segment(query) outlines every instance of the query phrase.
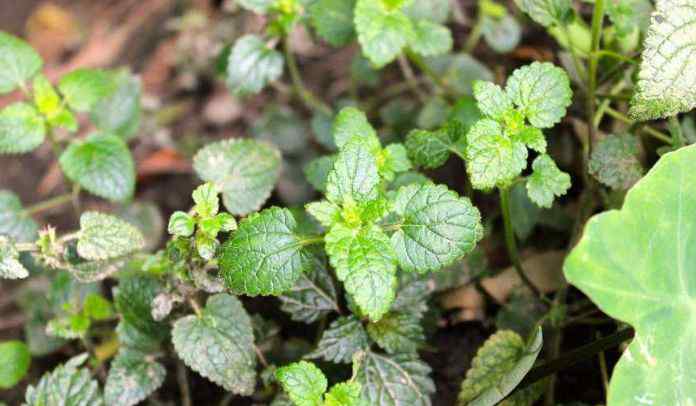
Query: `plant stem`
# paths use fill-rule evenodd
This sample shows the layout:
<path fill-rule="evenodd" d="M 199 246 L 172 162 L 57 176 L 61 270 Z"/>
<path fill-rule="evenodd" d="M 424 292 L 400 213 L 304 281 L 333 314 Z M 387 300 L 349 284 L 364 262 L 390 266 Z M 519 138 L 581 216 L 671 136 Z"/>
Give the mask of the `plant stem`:
<path fill-rule="evenodd" d="M 332 116 L 333 112 L 330 106 L 323 102 L 319 98 L 306 88 L 300 74 L 295 57 L 291 49 L 289 36 L 286 36 L 284 40 L 284 48 L 287 64 L 292 81 L 294 90 L 299 96 L 307 107 L 313 110 L 316 110 L 326 115 Z"/>
<path fill-rule="evenodd" d="M 672 145 L 672 138 L 669 136 L 649 126 L 646 125 L 641 127 L 642 130 L 649 135 L 650 135 L 659 140 Z M 635 124 L 635 122 L 631 119 L 622 113 L 610 107 L 605 108 L 605 113 L 616 119 L 628 124 Z"/>
<path fill-rule="evenodd" d="M 589 56 L 588 82 L 586 100 L 586 111 L 588 130 L 588 138 L 583 144 L 584 175 L 587 170 L 587 166 L 593 142 L 595 138 L 595 130 L 594 121 L 596 102 L 597 78 L 597 72 L 599 57 L 599 53 L 604 15 L 604 0 L 595 0 L 595 2 L 592 19 L 591 32 L 591 48 Z"/>
<path fill-rule="evenodd" d="M 510 207 L 510 188 L 508 186 L 499 188 L 501 209 L 503 218 L 505 238 L 507 250 L 515 270 L 522 281 L 537 297 L 542 297 L 541 293 L 527 276 L 523 268 L 520 260 L 511 220 Z"/>
<path fill-rule="evenodd" d="M 479 43 L 482 34 L 483 28 L 483 14 L 479 7 L 477 18 L 466 42 L 464 48 L 464 52 L 471 54 Z"/>
<path fill-rule="evenodd" d="M 430 68 L 424 61 L 420 56 L 412 52 L 407 52 L 408 59 L 420 69 L 441 91 L 445 93 L 445 95 L 456 96 L 456 94 L 446 82 L 442 79 L 441 75 L 439 75 Z"/>
<path fill-rule="evenodd" d="M 269 364 L 264 355 L 262 351 L 254 344 L 254 349 L 259 360 L 259 361 L 264 368 L 268 368 Z"/>
<path fill-rule="evenodd" d="M 177 363 L 177 381 L 179 386 L 182 406 L 192 406 L 191 394 L 187 374 L 187 368 L 182 361 L 179 360 Z"/>
<path fill-rule="evenodd" d="M 677 148 L 684 146 L 685 142 L 680 123 L 676 115 L 674 115 L 669 117 L 668 122 L 668 126 L 670 133 L 672 137 L 672 145 Z"/>
<path fill-rule="evenodd" d="M 427 100 L 427 96 L 419 87 L 417 82 L 416 77 L 410 64 L 407 58 L 401 53 L 398 58 L 399 67 L 408 85 L 413 92 L 418 97 L 421 102 L 425 102 Z"/>
<path fill-rule="evenodd" d="M 189 303 L 197 316 L 200 318 L 202 315 L 202 311 L 200 306 L 198 303 L 195 298 L 189 298 Z"/>
<path fill-rule="evenodd" d="M 561 356 L 538 366 L 534 368 L 528 373 L 520 384 L 518 388 L 522 388 L 534 383 L 545 377 L 555 373 L 584 360 L 590 359 L 600 352 L 617 346 L 634 336 L 634 330 L 631 328 L 624 329 L 586 345 L 565 353 Z"/>
<path fill-rule="evenodd" d="M 49 210 L 67 203 L 71 202 L 73 199 L 73 193 L 69 193 L 60 195 L 36 204 L 29 207 L 24 210 L 25 215 L 31 215 L 39 213 L 43 211 Z"/>

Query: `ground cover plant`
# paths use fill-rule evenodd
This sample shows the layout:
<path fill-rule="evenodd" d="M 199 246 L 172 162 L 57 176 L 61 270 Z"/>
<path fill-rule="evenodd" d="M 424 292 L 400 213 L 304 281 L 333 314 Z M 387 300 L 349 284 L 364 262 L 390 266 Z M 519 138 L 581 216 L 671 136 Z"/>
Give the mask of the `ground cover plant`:
<path fill-rule="evenodd" d="M 88 57 L 61 65 L 47 48 L 35 49 L 26 39 L 0 30 L 0 405 L 693 405 L 696 398 L 696 128 L 690 111 L 696 107 L 696 2 L 693 0 L 229 0 L 170 3 L 144 0 L 141 14 L 166 8 L 166 31 L 147 43 L 164 43 L 132 69 Z M 71 27 L 69 10 L 56 5 L 40 6 L 27 24 L 30 34 L 46 27 Z"/>

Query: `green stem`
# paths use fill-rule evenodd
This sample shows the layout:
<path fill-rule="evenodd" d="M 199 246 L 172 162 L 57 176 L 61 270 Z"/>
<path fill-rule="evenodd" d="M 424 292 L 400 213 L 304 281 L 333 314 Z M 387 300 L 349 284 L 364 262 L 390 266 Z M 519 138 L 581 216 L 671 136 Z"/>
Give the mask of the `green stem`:
<path fill-rule="evenodd" d="M 464 49 L 465 52 L 471 54 L 474 50 L 478 44 L 482 35 L 483 27 L 483 13 L 479 10 L 477 18 L 475 23 L 473 27 L 465 44 Z"/>
<path fill-rule="evenodd" d="M 685 142 L 680 123 L 676 115 L 674 115 L 669 117 L 668 122 L 668 128 L 672 137 L 672 144 L 675 148 L 679 148 L 685 145 Z"/>
<path fill-rule="evenodd" d="M 649 126 L 645 125 L 641 127 L 644 132 L 665 143 L 672 144 L 672 138 L 669 136 Z M 635 124 L 635 122 L 628 117 L 622 113 L 608 106 L 605 110 L 606 114 L 607 114 L 614 118 L 627 124 Z"/>
<path fill-rule="evenodd" d="M 501 209 L 503 218 L 505 238 L 507 250 L 514 268 L 522 281 L 537 297 L 542 297 L 541 293 L 538 289 L 527 276 L 523 268 L 520 260 L 516 241 L 511 221 L 510 206 L 510 187 L 501 187 L 499 189 Z"/>
<path fill-rule="evenodd" d="M 295 57 L 291 49 L 289 36 L 286 36 L 284 42 L 284 48 L 287 65 L 289 70 L 295 92 L 297 93 L 307 107 L 313 110 L 317 110 L 326 115 L 333 116 L 333 111 L 330 106 L 323 102 L 319 98 L 306 88 L 300 74 Z"/>
<path fill-rule="evenodd" d="M 581 81 L 584 80 L 584 76 L 586 73 L 584 68 L 580 61 L 580 59 L 575 48 L 574 41 L 566 24 L 563 24 L 563 32 L 566 37 L 567 42 L 569 50 L 575 69 L 577 73 L 578 77 Z"/>
<path fill-rule="evenodd" d="M 604 15 L 604 0 L 595 0 L 595 2 L 592 19 L 591 32 L 591 48 L 589 56 L 588 82 L 587 89 L 586 106 L 587 122 L 589 130 L 588 139 L 583 145 L 584 172 L 586 172 L 592 145 L 595 138 L 595 129 L 594 122 L 596 102 L 597 78 L 597 73 L 599 57 L 599 51 L 601 40 Z"/>
<path fill-rule="evenodd" d="M 420 69 L 441 91 L 445 93 L 445 95 L 456 96 L 456 92 L 454 92 L 448 84 L 442 79 L 441 75 L 438 74 L 431 69 L 420 56 L 412 52 L 407 52 L 408 59 Z"/>
<path fill-rule="evenodd" d="M 413 92 L 418 98 L 421 102 L 425 102 L 427 99 L 427 95 L 422 91 L 418 85 L 417 79 L 409 62 L 407 58 L 403 54 L 398 56 L 398 61 L 400 69 L 408 85 Z"/>
<path fill-rule="evenodd" d="M 67 194 L 63 194 L 31 206 L 25 209 L 24 212 L 27 215 L 31 215 L 35 214 L 58 207 L 64 204 L 71 202 L 73 200 L 73 196 L 72 192 Z"/>

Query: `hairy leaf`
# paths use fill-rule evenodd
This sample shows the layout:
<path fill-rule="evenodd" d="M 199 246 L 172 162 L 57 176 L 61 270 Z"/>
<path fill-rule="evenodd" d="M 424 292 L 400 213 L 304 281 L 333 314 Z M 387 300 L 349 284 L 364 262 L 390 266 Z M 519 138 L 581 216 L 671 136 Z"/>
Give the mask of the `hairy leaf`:
<path fill-rule="evenodd" d="M 159 363 L 155 361 L 153 355 L 130 349 L 122 349 L 111 363 L 104 389 L 104 403 L 111 405 L 132 406 L 138 404 L 149 396 L 163 384 L 166 373 L 165 368 Z"/>
<path fill-rule="evenodd" d="M 430 376 L 431 369 L 414 354 L 401 354 L 390 356 L 369 351 L 362 354 L 362 361 L 357 371 L 356 379 L 362 386 L 362 395 L 371 405 L 382 406 L 429 406 L 431 402 L 430 397 L 435 391 L 435 386 Z"/>
<path fill-rule="evenodd" d="M 502 119 L 504 114 L 512 110 L 513 106 L 511 98 L 508 95 L 501 87 L 491 82 L 483 81 L 475 81 L 473 84 L 473 92 L 477 101 L 478 107 L 482 113 L 494 119 L 498 120 Z"/>
<path fill-rule="evenodd" d="M 420 319 L 417 315 L 402 313 L 389 313 L 378 321 L 367 325 L 367 330 L 371 338 L 382 348 L 387 352 L 392 354 L 416 352 L 418 348 L 425 340 L 423 329 L 420 323 Z"/>
<path fill-rule="evenodd" d="M 238 39 L 231 50 L 227 67 L 227 84 L 236 95 L 245 95 L 258 93 L 269 83 L 276 80 L 282 75 L 284 63 L 282 53 L 268 47 L 261 38 L 255 35 L 249 34 Z"/>
<path fill-rule="evenodd" d="M 321 258 L 314 254 L 311 259 L 313 266 L 302 273 L 293 288 L 279 297 L 281 304 L 281 309 L 290 315 L 293 320 L 308 323 L 312 323 L 330 313 L 337 310 L 337 294 L 325 258 Z"/>
<path fill-rule="evenodd" d="M 123 220 L 116 217 L 96 212 L 90 211 L 82 214 L 80 218 L 80 235 L 77 246 L 78 254 L 85 259 L 94 260 L 101 260 L 114 258 L 127 255 L 143 248 L 145 243 L 144 238 L 140 231 L 135 227 Z"/>
<path fill-rule="evenodd" d="M 490 189 L 496 186 L 503 185 L 515 178 L 527 166 L 527 149 L 524 143 L 518 140 L 509 138 L 503 134 L 503 129 L 498 122 L 488 119 L 482 119 L 475 124 L 467 135 L 467 171 L 475 189 Z"/>
<path fill-rule="evenodd" d="M 376 67 L 380 68 L 393 61 L 407 44 L 412 43 L 417 37 L 411 20 L 399 9 L 389 10 L 382 1 L 368 0 L 357 0 L 355 11 L 355 24 L 358 37 L 363 53 Z"/>
<path fill-rule="evenodd" d="M 348 201 L 361 202 L 373 200 L 378 197 L 378 186 L 380 182 L 377 163 L 375 158 L 368 147 L 359 142 L 351 142 L 343 147 L 336 159 L 333 170 L 329 174 L 327 181 L 327 188 L 326 195 L 329 200 L 337 204 L 341 204 Z"/>
<path fill-rule="evenodd" d="M 559 122 L 566 113 L 566 109 L 571 103 L 572 93 L 568 76 L 564 70 L 549 63 L 535 62 L 515 70 L 507 82 L 505 91 L 533 126 L 539 128 L 549 128 Z"/>
<path fill-rule="evenodd" d="M 334 166 L 336 159 L 336 155 L 326 155 L 328 156 L 323 156 L 310 161 L 303 169 L 303 170 L 308 182 L 318 191 L 325 192 L 327 183 L 328 176 Z"/>
<path fill-rule="evenodd" d="M 0 110 L 0 154 L 12 154 L 25 153 L 33 150 L 42 144 L 45 138 L 46 130 L 46 126 L 43 119 L 35 108 L 27 103 L 18 102 L 9 105 Z"/>
<path fill-rule="evenodd" d="M 0 279 L 23 279 L 29 276 L 28 270 L 25 268 L 19 260 L 19 254 L 12 240 L 4 236 L 0 236 Z"/>
<path fill-rule="evenodd" d="M 9 389 L 18 383 L 28 372 L 31 361 L 31 355 L 26 344 L 20 341 L 13 340 L 0 343 L 0 389 Z"/>
<path fill-rule="evenodd" d="M 0 94 L 8 93 L 25 84 L 26 81 L 34 76 L 41 68 L 43 63 L 40 56 L 31 46 L 21 39 L 4 32 L 0 32 Z"/>
<path fill-rule="evenodd" d="M 328 328 L 324 331 L 316 349 L 312 352 L 306 355 L 307 358 L 322 358 L 329 362 L 342 363 L 347 363 L 351 362 L 354 354 L 359 351 L 368 348 L 369 343 L 367 334 L 360 320 L 354 316 L 342 316 L 331 323 Z"/>
<path fill-rule="evenodd" d="M 305 361 L 301 361 L 279 368 L 276 372 L 276 377 L 285 391 L 296 406 L 321 406 L 324 392 L 326 392 L 328 384 L 326 378 L 320 369 L 316 367 L 313 363 Z"/>
<path fill-rule="evenodd" d="M 549 27 L 564 24 L 568 18 L 572 15 L 572 8 L 570 0 L 514 0 L 518 7 L 537 23 L 545 27 Z"/>
<path fill-rule="evenodd" d="M 643 173 L 643 168 L 638 158 L 640 147 L 638 138 L 630 134 L 625 134 L 606 137 L 597 143 L 592 152 L 589 164 L 589 172 L 598 180 L 602 183 L 615 189 L 628 189 L 642 177 Z"/>
<path fill-rule="evenodd" d="M 529 198 L 540 207 L 550 208 L 553 202 L 555 197 L 564 195 L 571 185 L 570 176 L 566 173 L 559 170 L 552 158 L 545 154 L 537 157 L 532 164 L 533 172 L 529 177 L 526 185 Z"/>
<path fill-rule="evenodd" d="M 377 133 L 369 122 L 364 112 L 354 107 L 346 107 L 339 112 L 334 121 L 332 129 L 335 143 L 338 148 L 342 148 L 349 141 L 354 137 L 367 138 L 377 138 Z"/>
<path fill-rule="evenodd" d="M 363 404 L 361 396 L 361 385 L 356 382 L 344 382 L 334 385 L 325 395 L 324 406 L 359 406 Z"/>
<path fill-rule="evenodd" d="M 164 323 L 157 322 L 152 318 L 151 311 L 151 305 L 152 301 L 162 289 L 160 282 L 153 277 L 137 275 L 121 278 L 118 285 L 114 290 L 114 303 L 119 313 L 128 326 L 132 327 L 142 335 L 155 339 L 160 339 L 167 336 L 168 332 Z"/>
<path fill-rule="evenodd" d="M 81 405 L 100 406 L 104 405 L 97 381 L 91 378 L 91 372 L 85 368 L 80 368 L 87 358 L 88 354 L 81 354 L 71 359 L 66 363 L 57 367 L 51 372 L 44 374 L 37 385 L 28 386 L 25 397 L 25 406 L 72 405 Z"/>
<path fill-rule="evenodd" d="M 318 35 L 332 45 L 338 47 L 348 44 L 355 36 L 354 24 L 353 23 L 356 0 L 317 0 L 310 5 L 308 9 L 311 24 L 316 30 Z"/>

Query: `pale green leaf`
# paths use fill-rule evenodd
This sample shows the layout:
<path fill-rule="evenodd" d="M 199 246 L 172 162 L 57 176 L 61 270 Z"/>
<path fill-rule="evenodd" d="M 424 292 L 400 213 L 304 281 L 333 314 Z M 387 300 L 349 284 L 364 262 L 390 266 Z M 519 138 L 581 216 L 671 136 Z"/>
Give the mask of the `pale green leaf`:
<path fill-rule="evenodd" d="M 418 347 L 424 343 L 425 339 L 424 333 L 418 316 L 413 314 L 399 313 L 389 313 L 377 322 L 367 324 L 367 331 L 370 337 L 382 348 L 387 352 L 392 354 L 397 353 L 412 353 L 417 351 Z"/>
<path fill-rule="evenodd" d="M 370 0 L 357 0 L 355 11 L 355 24 L 358 37 L 363 53 L 371 62 L 374 66 L 380 68 L 393 61 L 402 51 L 405 46 L 415 40 L 416 35 L 412 22 L 400 9 L 390 10 L 380 1 Z"/>
<path fill-rule="evenodd" d="M 278 79 L 282 75 L 284 63 L 282 53 L 268 47 L 261 38 L 255 35 L 248 34 L 238 39 L 231 50 L 227 67 L 227 84 L 234 94 L 243 95 L 258 93 L 269 83 Z"/>
<path fill-rule="evenodd" d="M 515 331 L 501 330 L 490 337 L 477 352 L 462 384 L 458 399 L 458 405 L 477 406 L 495 405 L 513 391 L 532 367 L 542 348 L 542 336 L 541 329 L 539 326 L 527 344 Z"/>
<path fill-rule="evenodd" d="M 221 192 L 223 197 L 223 203 L 229 212 L 235 215 L 245 215 L 260 208 L 270 195 L 279 177 L 281 162 L 281 157 L 278 149 L 264 142 L 245 139 L 231 139 L 209 144 L 198 151 L 193 160 L 194 169 L 199 177 L 205 181 L 214 183 Z"/>
<path fill-rule="evenodd" d="M 515 70 L 507 82 L 505 91 L 531 124 L 538 128 L 549 128 L 559 122 L 566 113 L 566 109 L 571 103 L 572 93 L 568 76 L 564 70 L 549 63 L 535 62 Z"/>
<path fill-rule="evenodd" d="M 111 94 L 115 88 L 115 84 L 110 73 L 103 70 L 95 69 L 79 69 L 62 76 L 58 84 L 58 89 L 63 96 L 64 100 L 71 109 L 82 112 L 91 110 L 100 100 Z"/>
<path fill-rule="evenodd" d="M 468 198 L 462 198 L 443 185 L 423 184 L 404 187 L 397 192 L 394 207 L 399 219 L 397 230 L 391 237 L 391 244 L 399 260 L 399 264 L 404 271 L 422 273 L 439 270 L 451 264 L 471 251 L 482 236 L 483 231 L 478 210 L 472 205 Z"/>
<path fill-rule="evenodd" d="M 356 0 L 317 0 L 312 3 L 308 9 L 311 24 L 316 30 L 318 35 L 332 45 L 338 47 L 348 44 L 355 37 L 355 33 L 353 21 Z"/>
<path fill-rule="evenodd" d="M 129 223 L 116 217 L 96 212 L 90 211 L 82 214 L 80 218 L 80 234 L 77 246 L 78 254 L 83 258 L 90 260 L 101 260 L 115 258 L 130 254 L 143 248 L 145 243 L 144 238 L 139 230 Z"/>
<path fill-rule="evenodd" d="M 301 361 L 279 368 L 276 372 L 276 377 L 285 391 L 296 406 L 321 406 L 324 392 L 326 392 L 328 385 L 326 378 L 320 369 L 316 367 L 313 363 L 305 361 Z"/>
<path fill-rule="evenodd" d="M 558 168 L 553 160 L 550 156 L 544 154 L 537 157 L 532 164 L 533 173 L 528 177 L 526 186 L 530 199 L 540 207 L 550 208 L 555 198 L 564 195 L 571 185 L 570 176 Z"/>
<path fill-rule="evenodd" d="M 116 136 L 98 133 L 94 133 L 85 139 L 73 141 L 59 158 L 60 166 L 67 177 L 91 193 L 109 200 L 118 201 L 125 201 L 133 196 L 135 185 L 135 165 L 131 154 L 123 140 Z"/>
<path fill-rule="evenodd" d="M 195 204 L 194 209 L 198 215 L 204 218 L 216 215 L 219 210 L 219 204 L 218 191 L 213 183 L 208 182 L 198 186 L 192 193 L 192 198 Z"/>
<path fill-rule="evenodd" d="M 640 139 L 630 134 L 609 136 L 599 141 L 593 148 L 589 164 L 589 172 L 598 180 L 602 183 L 612 188 L 625 190 L 630 188 L 634 184 L 642 177 L 644 171 L 638 156 L 640 149 L 639 140 Z"/>
<path fill-rule="evenodd" d="M 572 14 L 571 0 L 515 0 L 516 5 L 533 20 L 544 27 L 549 27 L 564 24 Z"/>
<path fill-rule="evenodd" d="M 337 204 L 341 204 L 347 201 L 362 202 L 376 199 L 379 193 L 378 186 L 381 180 L 379 174 L 376 160 L 369 148 L 359 142 L 351 142 L 343 147 L 336 159 L 333 170 L 328 175 L 326 197 L 331 201 Z"/>
<path fill-rule="evenodd" d="M 186 316 L 176 321 L 172 333 L 172 340 L 177 354 L 192 369 L 231 392 L 242 395 L 249 395 L 253 392 L 256 381 L 256 354 L 254 350 L 254 336 L 250 318 L 239 300 L 227 294 L 220 294 L 210 297 L 200 316 L 194 315 Z"/>
<path fill-rule="evenodd" d="M 324 227 L 330 227 L 341 220 L 341 208 L 338 206 L 326 200 L 315 202 L 313 202 L 306 205 L 307 212 L 311 215 Z"/>
<path fill-rule="evenodd" d="M 416 354 L 401 354 L 390 356 L 368 351 L 362 355 L 361 362 L 357 371 L 356 380 L 362 387 L 362 397 L 368 401 L 370 405 L 379 406 L 431 406 L 430 396 L 435 393 L 435 386 L 430 376 L 431 370 L 429 366 L 420 360 Z"/>
<path fill-rule="evenodd" d="M 418 20 L 413 25 L 414 35 L 408 45 L 414 52 L 423 56 L 433 56 L 448 53 L 452 48 L 453 44 L 453 40 L 451 32 L 446 26 L 426 20 Z"/>
<path fill-rule="evenodd" d="M 368 121 L 364 112 L 354 107 L 344 107 L 337 115 L 333 124 L 333 134 L 335 143 L 338 148 L 342 148 L 349 141 L 355 137 L 368 138 L 377 138 L 377 133 Z"/>
<path fill-rule="evenodd" d="M 36 386 L 31 385 L 27 388 L 24 406 L 82 405 L 99 406 L 104 405 L 98 382 L 92 378 L 89 369 L 79 367 L 87 360 L 88 354 L 81 354 L 71 359 L 66 363 L 57 367 L 51 372 L 44 374 Z"/>
<path fill-rule="evenodd" d="M 4 236 L 0 236 L 0 279 L 23 279 L 28 277 L 29 273 L 19 260 L 19 254 L 12 240 Z"/>
<path fill-rule="evenodd" d="M 502 126 L 497 122 L 489 119 L 484 119 L 477 122 L 467 135 L 467 171 L 473 186 L 477 189 L 490 189 L 496 186 L 504 185 L 514 179 L 526 166 L 528 153 L 525 144 L 520 141 L 504 136 Z"/>
<path fill-rule="evenodd" d="M 28 372 L 31 361 L 31 355 L 26 344 L 20 341 L 13 340 L 0 343 L 0 389 L 8 389 L 16 385 Z"/>
<path fill-rule="evenodd" d="M 130 349 L 121 349 L 111 364 L 109 370 L 104 389 L 104 397 L 105 403 L 110 405 L 131 406 L 138 404 L 149 396 L 163 384 L 166 374 L 166 370 L 160 363 L 156 362 L 153 355 Z"/>
<path fill-rule="evenodd" d="M 393 180 L 395 175 L 412 169 L 412 164 L 408 156 L 407 150 L 403 144 L 399 143 L 393 143 L 384 148 L 380 156 L 382 163 L 379 168 L 380 175 L 386 180 L 389 181 Z"/>
<path fill-rule="evenodd" d="M 0 94 L 8 93 L 25 84 L 27 80 L 32 78 L 41 68 L 43 63 L 40 56 L 31 46 L 21 39 L 4 32 L 0 32 Z"/>
<path fill-rule="evenodd" d="M 513 137 L 527 145 L 530 148 L 542 154 L 546 152 L 547 147 L 547 143 L 543 131 L 535 127 L 527 126 L 520 131 L 514 134 Z"/>
<path fill-rule="evenodd" d="M 328 175 L 333 168 L 336 159 L 336 155 L 327 155 L 315 159 L 309 162 L 303 169 L 303 170 L 308 182 L 318 191 L 323 192 L 326 190 L 326 186 Z"/>
<path fill-rule="evenodd" d="M 35 240 L 37 233 L 38 225 L 24 210 L 19 197 L 10 191 L 0 189 L 0 235 L 5 235 L 10 237 L 19 242 L 29 242 Z"/>
<path fill-rule="evenodd" d="M 168 231 L 170 235 L 185 237 L 189 237 L 193 234 L 195 226 L 195 222 L 194 218 L 187 213 L 180 211 L 175 211 L 171 216 L 169 220 L 168 227 Z"/>
<path fill-rule="evenodd" d="M 418 20 L 426 19 L 443 25 L 449 17 L 450 13 L 450 4 L 449 0 L 418 0 L 416 1 L 412 1 L 404 7 L 404 11 L 411 19 Z"/>
<path fill-rule="evenodd" d="M 26 103 L 18 102 L 9 105 L 0 110 L 0 154 L 12 154 L 25 153 L 33 150 L 42 144 L 45 138 L 46 130 L 45 122 L 34 107 Z"/>
<path fill-rule="evenodd" d="M 361 397 L 361 385 L 356 382 L 344 382 L 334 385 L 325 395 L 324 406 L 360 406 L 364 403 Z"/>
<path fill-rule="evenodd" d="M 304 357 L 309 358 L 322 358 L 329 362 L 340 363 L 350 363 L 355 353 L 369 347 L 369 343 L 367 334 L 360 320 L 354 316 L 343 316 L 333 321 L 326 330 L 324 330 L 315 350 Z"/>
<path fill-rule="evenodd" d="M 140 124 L 141 112 L 141 83 L 139 79 L 125 70 L 114 75 L 113 79 L 114 85 L 114 90 L 108 95 L 97 102 L 91 110 L 90 117 L 92 122 L 99 130 L 117 135 L 125 140 L 129 140 L 136 135 Z"/>
<path fill-rule="evenodd" d="M 66 105 L 56 90 L 48 79 L 43 74 L 39 74 L 34 77 L 32 85 L 34 104 L 41 115 L 45 117 L 47 125 L 51 127 L 58 127 L 63 128 L 71 132 L 75 132 L 79 126 L 76 118 Z"/>
<path fill-rule="evenodd" d="M 521 40 L 522 29 L 518 22 L 512 15 L 507 14 L 499 18 L 494 18 L 490 16 L 483 16 L 482 21 L 482 29 L 483 37 L 486 42 L 495 52 L 502 53 L 507 53 L 515 49 Z"/>
<path fill-rule="evenodd" d="M 687 404 L 694 395 L 694 385 L 689 379 L 696 365 L 696 353 L 692 350 L 695 342 L 693 324 L 695 283 L 693 269 L 695 251 L 693 218 L 696 212 L 696 185 L 691 181 L 696 165 L 696 146 L 692 145 L 664 155 L 647 174 L 626 195 L 622 209 L 605 212 L 591 218 L 586 226 L 581 240 L 566 259 L 563 269 L 567 280 L 586 294 L 606 315 L 632 325 L 636 332 L 632 342 L 625 351 L 613 371 L 608 391 L 607 405 L 634 405 L 641 402 L 663 405 Z"/>
<path fill-rule="evenodd" d="M 473 92 L 477 102 L 479 110 L 484 114 L 496 120 L 501 120 L 504 114 L 513 109 L 513 104 L 511 99 L 505 91 L 499 86 L 491 82 L 481 81 L 475 81 L 473 84 Z"/>
<path fill-rule="evenodd" d="M 303 154 L 307 149 L 308 145 L 309 131 L 304 120 L 293 110 L 287 106 L 279 105 L 270 105 L 264 109 L 263 115 L 260 118 L 256 119 L 251 127 L 251 132 L 256 139 L 268 142 L 276 146 L 285 154 Z"/>
<path fill-rule="evenodd" d="M 472 95 L 472 85 L 476 80 L 487 81 L 495 80 L 493 74 L 487 66 L 468 54 L 461 53 L 455 54 L 448 54 L 426 59 L 425 63 L 442 82 L 457 95 Z"/>

